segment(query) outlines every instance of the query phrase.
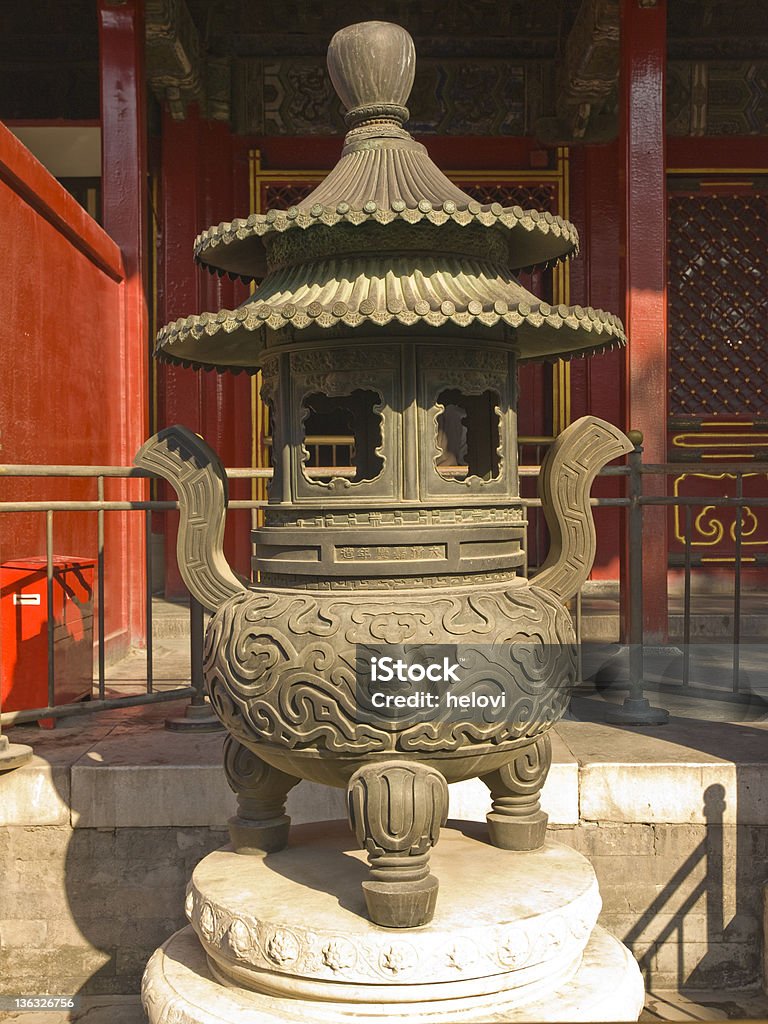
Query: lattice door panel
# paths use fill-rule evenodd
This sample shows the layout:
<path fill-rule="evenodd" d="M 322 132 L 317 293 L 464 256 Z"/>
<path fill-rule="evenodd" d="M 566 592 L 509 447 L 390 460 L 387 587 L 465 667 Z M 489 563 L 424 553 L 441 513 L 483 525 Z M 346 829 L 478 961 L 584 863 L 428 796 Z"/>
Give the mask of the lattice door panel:
<path fill-rule="evenodd" d="M 707 183 L 697 191 L 669 195 L 669 461 L 700 463 L 702 472 L 682 472 L 671 481 L 674 495 L 702 500 L 691 509 L 690 546 L 694 565 L 732 564 L 737 557 L 735 509 L 711 505 L 711 498 L 732 497 L 737 493 L 737 474 L 707 471 L 716 462 L 762 462 L 768 453 L 768 361 L 763 353 L 768 342 L 768 196 L 765 191 L 737 191 Z M 768 517 L 760 506 L 746 507 L 743 513 L 739 559 L 748 565 L 765 565 L 768 554 Z M 685 550 L 686 518 L 682 507 L 670 509 L 670 558 L 673 565 L 682 564 Z M 760 471 L 743 476 L 743 495 L 764 500 L 768 495 L 768 476 Z"/>
<path fill-rule="evenodd" d="M 317 187 L 317 182 L 308 183 L 296 182 L 289 183 L 264 183 L 261 188 L 261 210 L 278 209 L 288 209 L 292 206 L 297 205 L 310 194 L 313 189 Z"/>
<path fill-rule="evenodd" d="M 723 416 L 765 417 L 768 398 L 768 363 L 764 354 L 768 337 L 768 194 L 671 194 L 669 201 L 669 365 L 670 415 L 700 417 Z"/>
<path fill-rule="evenodd" d="M 550 212 L 554 214 L 558 213 L 558 186 L 554 183 L 545 183 L 541 185 L 477 183 L 466 181 L 459 181 L 455 183 L 474 199 L 484 204 L 498 203 L 504 207 L 517 205 L 525 209 L 536 209 L 541 212 Z"/>

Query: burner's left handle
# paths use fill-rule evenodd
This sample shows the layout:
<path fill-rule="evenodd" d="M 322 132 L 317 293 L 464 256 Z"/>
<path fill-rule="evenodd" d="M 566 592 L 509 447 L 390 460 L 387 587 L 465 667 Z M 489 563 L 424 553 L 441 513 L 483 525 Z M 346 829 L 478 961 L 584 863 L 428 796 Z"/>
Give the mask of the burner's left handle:
<path fill-rule="evenodd" d="M 224 468 L 215 452 L 200 436 L 183 426 L 173 425 L 150 437 L 136 454 L 134 465 L 154 473 L 166 480 L 175 490 L 179 502 L 180 518 L 177 540 L 177 555 L 179 570 L 186 586 L 203 607 L 214 613 L 225 601 L 249 588 L 248 582 L 234 572 L 229 565 L 223 552 L 223 543 L 228 497 L 227 477 Z"/>

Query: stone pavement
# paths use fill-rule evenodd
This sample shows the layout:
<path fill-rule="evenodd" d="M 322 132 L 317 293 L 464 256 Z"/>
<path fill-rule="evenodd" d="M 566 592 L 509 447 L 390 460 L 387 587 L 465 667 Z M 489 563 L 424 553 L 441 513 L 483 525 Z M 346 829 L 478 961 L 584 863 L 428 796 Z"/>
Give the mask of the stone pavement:
<path fill-rule="evenodd" d="M 714 1021 L 737 1020 L 765 1020 L 768 1016 L 768 997 L 756 990 L 725 991 L 687 990 L 683 993 L 676 990 L 660 990 L 647 993 L 645 1010 L 641 1016 L 640 1021 Z"/>

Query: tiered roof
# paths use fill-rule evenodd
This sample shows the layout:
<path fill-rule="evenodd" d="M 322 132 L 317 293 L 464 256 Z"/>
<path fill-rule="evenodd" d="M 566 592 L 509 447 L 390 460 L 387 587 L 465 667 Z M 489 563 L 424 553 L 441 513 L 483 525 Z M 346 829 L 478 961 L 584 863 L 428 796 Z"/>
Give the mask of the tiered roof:
<path fill-rule="evenodd" d="M 348 132 L 339 163 L 305 200 L 286 211 L 270 211 L 210 228 L 195 240 L 195 259 L 213 273 L 228 273 L 259 284 L 240 308 L 180 319 L 164 327 L 157 339 L 157 356 L 192 366 L 257 370 L 270 332 L 311 328 L 413 326 L 474 328 L 482 335 L 501 324 L 515 330 L 502 332 L 524 360 L 548 359 L 603 350 L 626 342 L 621 321 L 610 313 L 581 306 L 550 306 L 525 289 L 515 275 L 521 270 L 549 266 L 578 254 L 578 234 L 571 223 L 548 213 L 478 203 L 449 180 L 403 127 L 409 113 L 404 105 L 413 84 L 415 56 L 412 38 L 400 26 L 372 21 L 343 29 L 332 38 L 328 54 L 329 73 L 347 111 Z"/>

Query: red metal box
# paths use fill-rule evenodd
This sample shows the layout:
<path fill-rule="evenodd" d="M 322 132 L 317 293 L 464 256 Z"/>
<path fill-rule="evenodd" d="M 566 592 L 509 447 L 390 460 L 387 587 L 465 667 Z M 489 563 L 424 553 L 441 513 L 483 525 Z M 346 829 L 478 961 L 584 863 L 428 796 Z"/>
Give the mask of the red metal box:
<path fill-rule="evenodd" d="M 0 565 L 0 706 L 4 712 L 48 706 L 48 606 L 45 558 L 30 558 L 10 561 Z M 95 560 L 68 556 L 60 556 L 53 559 L 53 598 L 51 611 L 54 627 L 54 688 L 56 705 L 76 701 L 91 693 L 93 672 L 93 607 Z M 55 723 L 52 719 L 45 719 L 39 724 L 50 727 Z"/>

